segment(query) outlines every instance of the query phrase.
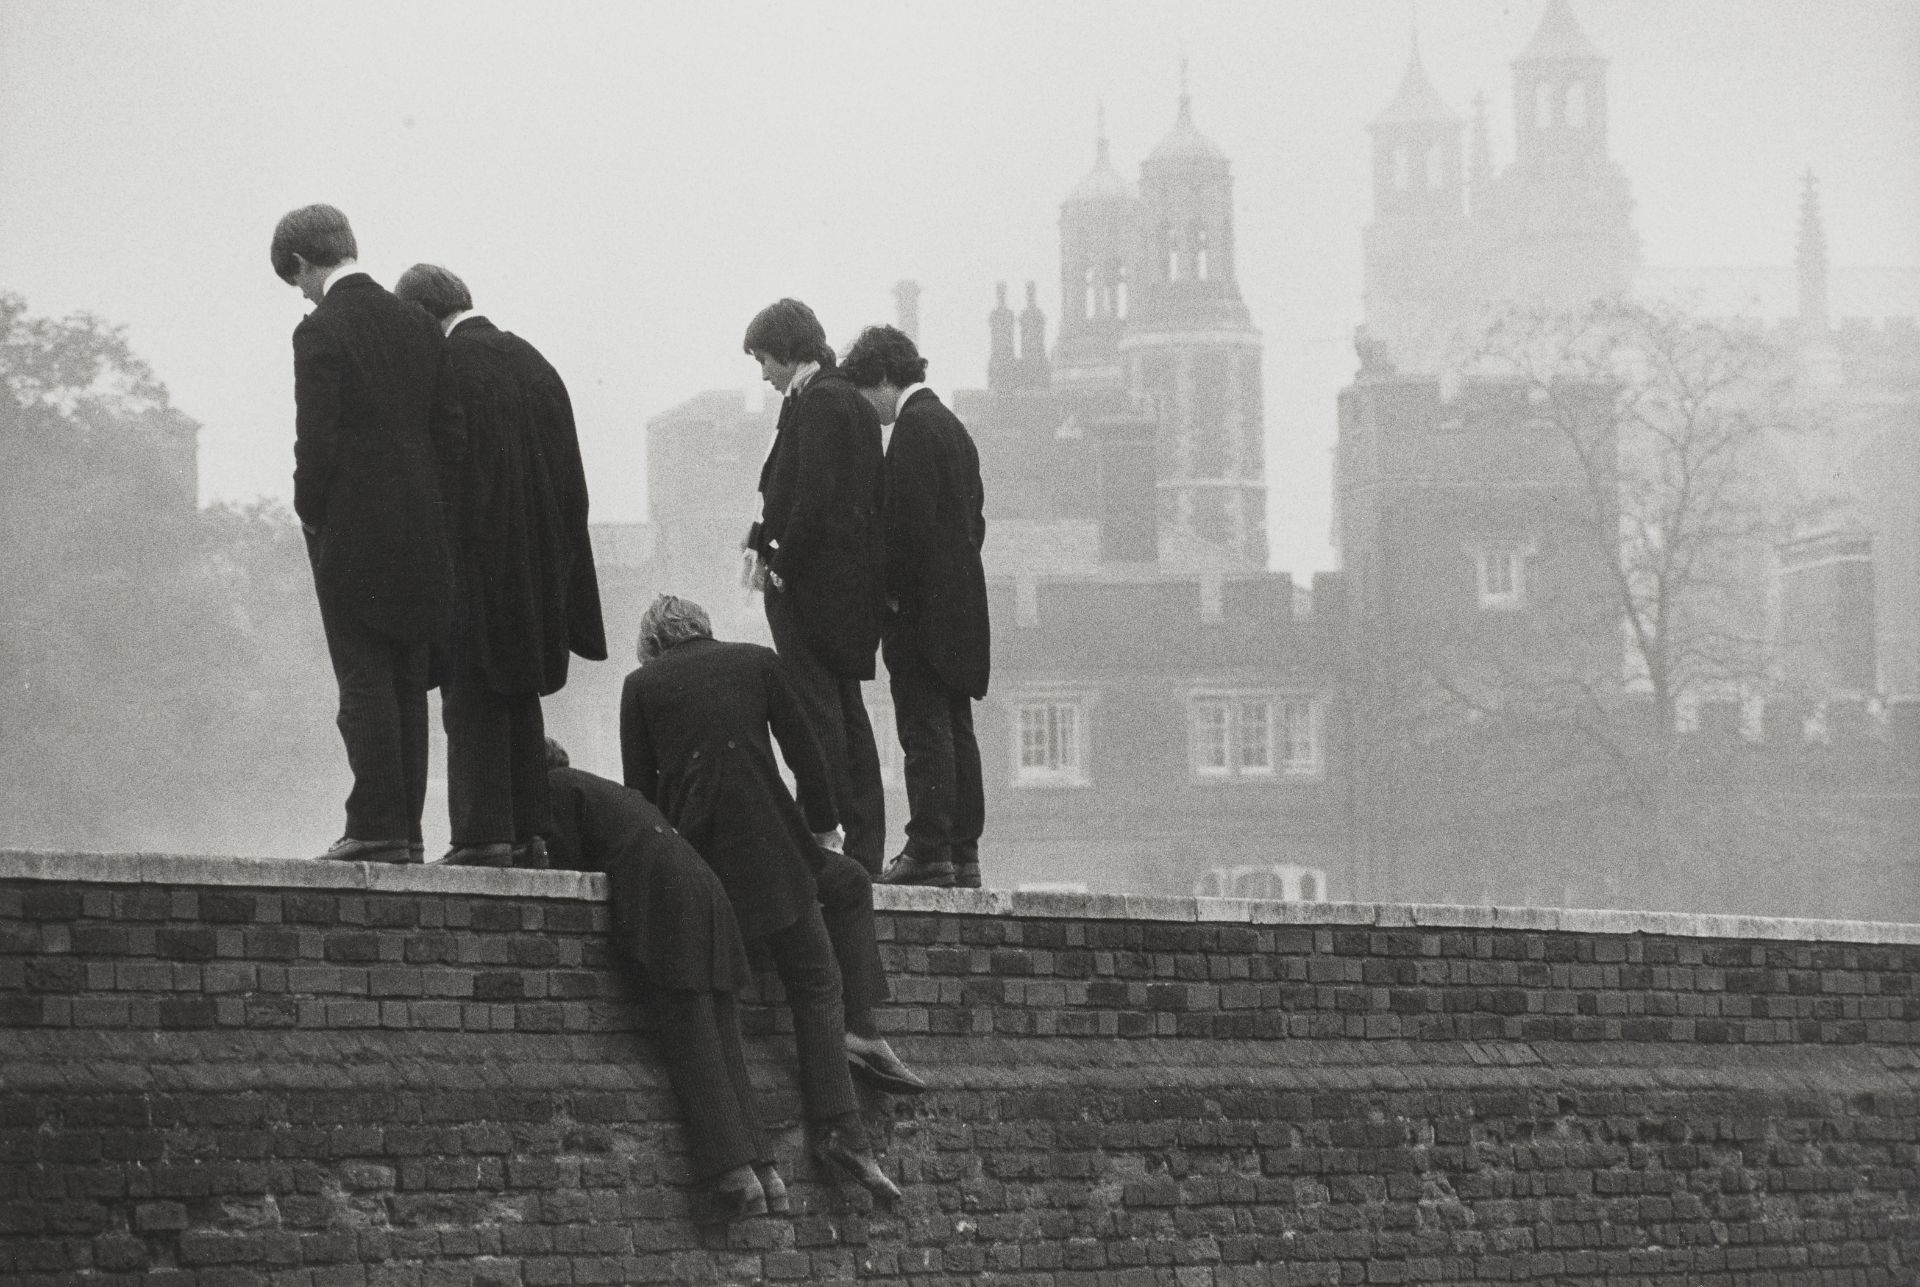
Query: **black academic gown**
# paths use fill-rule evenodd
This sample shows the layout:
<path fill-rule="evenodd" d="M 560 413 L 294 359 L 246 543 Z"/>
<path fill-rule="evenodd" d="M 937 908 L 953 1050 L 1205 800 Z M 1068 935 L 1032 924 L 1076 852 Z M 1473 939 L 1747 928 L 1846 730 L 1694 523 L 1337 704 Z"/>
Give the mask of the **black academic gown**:
<path fill-rule="evenodd" d="M 548 695 L 565 685 L 570 652 L 595 661 L 607 656 L 599 595 L 587 525 L 588 497 L 569 398 L 560 376 L 531 345 L 480 317 L 470 317 L 453 328 L 447 344 L 453 383 L 465 415 L 467 450 L 455 547 L 459 579 L 459 641 L 495 693 Z"/>
<path fill-rule="evenodd" d="M 648 985 L 673 990 L 736 992 L 751 980 L 751 971 L 731 906 L 714 872 L 644 796 L 617 783 L 575 768 L 549 770 L 556 831 L 548 840 L 549 863 L 556 868 L 604 872 L 610 879 L 615 937 L 624 958 L 643 969 Z"/>

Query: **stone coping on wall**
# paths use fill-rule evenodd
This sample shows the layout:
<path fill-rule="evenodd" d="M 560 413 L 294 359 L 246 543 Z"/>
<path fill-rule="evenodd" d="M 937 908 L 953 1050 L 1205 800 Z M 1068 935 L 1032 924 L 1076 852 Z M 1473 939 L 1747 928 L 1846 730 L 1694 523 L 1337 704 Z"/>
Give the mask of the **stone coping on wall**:
<path fill-rule="evenodd" d="M 1259 900 L 1205 897 L 875 886 L 875 909 L 884 912 L 1034 918 L 1237 924 L 1530 931 L 1725 939 L 1920 945 L 1920 924 L 1601 909 Z M 608 889 L 603 875 L 576 872 L 512 870 L 148 853 L 85 853 L 0 850 L 0 880 L 28 880 L 85 884 L 353 889 L 387 893 L 467 894 L 480 896 L 605 901 Z"/>

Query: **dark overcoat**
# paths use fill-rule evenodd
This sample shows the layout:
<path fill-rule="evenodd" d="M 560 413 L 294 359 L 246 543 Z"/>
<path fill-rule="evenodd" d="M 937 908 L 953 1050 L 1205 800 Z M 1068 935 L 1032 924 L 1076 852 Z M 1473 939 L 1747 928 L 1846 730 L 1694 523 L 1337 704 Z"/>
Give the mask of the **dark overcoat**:
<path fill-rule="evenodd" d="M 380 634 L 402 642 L 438 642 L 447 630 L 454 598 L 447 515 L 463 453 L 460 418 L 442 369 L 446 348 L 439 326 L 417 307 L 398 299 L 363 273 L 351 273 L 337 280 L 293 333 L 296 409 L 294 508 L 307 529 L 318 595 L 331 609 L 351 615 Z"/>
<path fill-rule="evenodd" d="M 714 872 L 641 793 L 579 769 L 559 768 L 548 771 L 556 830 L 548 839 L 549 862 L 556 868 L 604 872 L 609 878 L 615 937 L 622 956 L 643 969 L 650 986 L 680 990 L 737 992 L 751 980 L 751 970 L 731 906 Z"/>
<path fill-rule="evenodd" d="M 561 377 L 532 345 L 479 316 L 459 322 L 447 339 L 449 366 L 466 425 L 467 452 L 453 546 L 460 591 L 455 646 L 467 649 L 494 692 L 551 694 L 565 685 L 570 652 L 595 661 L 607 656 L 600 601 L 587 523 L 588 496 L 570 401 Z"/>
<path fill-rule="evenodd" d="M 813 872 L 820 852 L 812 837 L 839 825 L 823 755 L 776 654 L 760 645 L 692 639 L 677 644 L 627 677 L 622 699 L 621 728 L 624 782 L 653 801 L 720 876 L 744 936 L 754 940 L 785 928 L 818 899 Z M 772 732 L 812 813 L 804 816 L 775 763 Z"/>
<path fill-rule="evenodd" d="M 830 367 L 816 373 L 799 393 L 783 400 L 775 440 L 761 471 L 762 516 L 753 541 L 782 586 L 765 592 L 787 595 L 804 636 L 831 672 L 845 679 L 872 679 L 884 608 L 882 523 L 883 475 L 882 433 L 876 413 L 845 376 Z"/>
<path fill-rule="evenodd" d="M 985 536 L 984 495 L 977 449 L 963 423 L 929 389 L 916 391 L 899 409 L 886 453 L 884 522 L 888 597 L 897 607 L 899 627 L 949 688 L 975 699 L 984 698 L 988 687 L 991 645 L 986 586 L 981 554 Z"/>

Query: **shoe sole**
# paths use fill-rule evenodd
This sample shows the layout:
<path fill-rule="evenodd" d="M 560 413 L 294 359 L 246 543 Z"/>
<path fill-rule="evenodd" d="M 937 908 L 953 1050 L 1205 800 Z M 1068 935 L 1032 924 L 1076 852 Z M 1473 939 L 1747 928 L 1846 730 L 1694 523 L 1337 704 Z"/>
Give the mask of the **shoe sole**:
<path fill-rule="evenodd" d="M 848 1061 L 850 1076 L 871 1088 L 895 1095 L 924 1094 L 928 1088 L 924 1083 L 912 1083 L 900 1080 L 849 1055 Z"/>
<path fill-rule="evenodd" d="M 417 856 L 409 849 L 401 848 L 396 850 L 377 850 L 336 857 L 324 854 L 320 856 L 320 861 L 377 863 L 391 865 L 401 865 L 423 862 L 423 855 Z"/>

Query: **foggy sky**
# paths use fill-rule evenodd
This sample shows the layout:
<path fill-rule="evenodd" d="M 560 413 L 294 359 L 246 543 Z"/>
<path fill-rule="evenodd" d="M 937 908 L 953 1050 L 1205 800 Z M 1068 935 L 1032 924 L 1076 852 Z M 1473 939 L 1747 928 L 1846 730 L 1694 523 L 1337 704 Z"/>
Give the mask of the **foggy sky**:
<path fill-rule="evenodd" d="M 598 520 L 644 515 L 643 423 L 703 389 L 754 385 L 739 337 L 755 309 L 784 293 L 812 302 L 839 348 L 865 323 L 892 320 L 892 283 L 922 281 L 922 341 L 939 391 L 982 384 L 993 282 L 1037 279 L 1050 320 L 1058 322 L 1057 206 L 1092 161 L 1096 103 L 1104 102 L 1115 163 L 1127 177 L 1174 121 L 1181 53 L 1189 59 L 1195 123 L 1233 160 L 1241 285 L 1265 338 L 1273 565 L 1299 572 L 1332 566 L 1326 542 L 1335 392 L 1354 370 L 1349 335 L 1360 314 L 1360 230 L 1370 215 L 1368 122 L 1389 102 L 1406 65 L 1410 0 L 1253 0 L 1247 3 L 1065 2 L 626 4 L 142 3 L 0 0 L 0 282 L 44 315 L 87 309 L 124 324 L 184 411 L 201 421 L 202 499 L 289 495 L 293 421 L 289 333 L 307 306 L 270 273 L 265 248 L 278 215 L 310 200 L 339 204 L 355 222 L 365 266 L 386 283 L 415 260 L 441 261 L 468 279 L 481 311 L 546 351 L 572 387 Z M 1611 150 L 1630 175 L 1647 262 L 1664 265 L 1788 264 L 1803 168 L 1819 171 L 1835 265 L 1920 264 L 1920 4 L 1883 0 L 1574 0 L 1585 31 L 1609 58 Z M 1420 45 L 1436 88 L 1464 116 L 1476 90 L 1489 94 L 1497 165 L 1511 157 L 1509 63 L 1537 25 L 1541 0 L 1429 0 L 1419 6 Z"/>

